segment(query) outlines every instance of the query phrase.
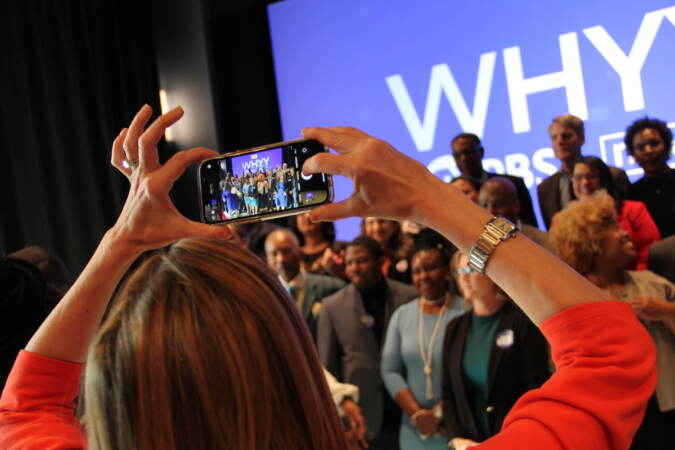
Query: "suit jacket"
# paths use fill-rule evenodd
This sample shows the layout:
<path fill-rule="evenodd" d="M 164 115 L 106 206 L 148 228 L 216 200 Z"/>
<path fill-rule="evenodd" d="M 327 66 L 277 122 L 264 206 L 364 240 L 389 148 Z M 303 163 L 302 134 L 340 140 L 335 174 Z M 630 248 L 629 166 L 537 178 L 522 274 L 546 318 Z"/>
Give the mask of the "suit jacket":
<path fill-rule="evenodd" d="M 675 235 L 663 239 L 651 245 L 648 258 L 648 269 L 653 272 L 669 280 L 670 282 L 675 284 Z"/>
<path fill-rule="evenodd" d="M 343 382 L 353 384 L 359 387 L 359 403 L 367 423 L 366 437 L 371 440 L 377 436 L 381 427 L 385 389 L 380 373 L 381 352 L 368 320 L 364 319 L 367 315 L 360 293 L 352 283 L 323 300 L 322 310 L 318 322 L 317 344 L 319 356 L 323 366 Z M 386 279 L 388 289 L 385 308 L 384 330 L 386 330 L 393 311 L 399 306 L 417 297 L 417 290 L 413 287 L 390 279 Z"/>
<path fill-rule="evenodd" d="M 503 177 L 509 179 L 515 186 L 520 204 L 521 205 L 520 220 L 525 223 L 538 227 L 537 219 L 534 210 L 530 194 L 528 189 L 521 177 L 505 174 L 501 174 L 485 172 L 488 179 L 497 176 Z"/>
<path fill-rule="evenodd" d="M 560 178 L 565 176 L 559 171 L 545 179 L 540 183 L 537 189 L 540 210 L 547 230 L 550 228 L 552 218 L 556 213 L 562 209 L 561 197 L 559 188 Z M 625 199 L 627 196 L 630 183 L 624 170 L 609 166 L 612 176 L 615 190 L 618 195 Z M 575 199 L 574 193 L 571 190 L 571 198 Z"/>
<path fill-rule="evenodd" d="M 547 232 L 542 231 L 538 228 L 524 223 L 520 223 L 519 226 L 521 233 L 529 239 L 548 250 L 552 253 L 555 253 L 555 250 L 551 242 Z"/>
<path fill-rule="evenodd" d="M 502 331 L 512 330 L 513 341 L 501 342 L 501 346 L 497 346 L 498 338 L 493 345 L 489 361 L 487 395 L 485 407 L 489 415 L 491 435 L 498 432 L 506 415 L 519 397 L 529 390 L 540 386 L 550 375 L 548 363 L 548 344 L 538 329 L 516 305 L 508 303 L 503 306 L 503 312 L 496 333 L 497 338 Z M 450 322 L 446 328 L 443 351 L 443 421 L 450 439 L 457 437 L 468 438 L 479 442 L 490 436 L 481 436 L 468 400 L 463 367 L 464 352 L 467 336 L 472 320 L 472 312 L 470 311 Z"/>
<path fill-rule="evenodd" d="M 323 298 L 328 296 L 345 287 L 345 282 L 337 278 L 333 277 L 310 273 L 305 273 L 305 280 L 303 288 L 304 297 L 302 310 L 301 313 L 307 324 L 313 337 L 316 339 L 317 324 L 321 308 L 314 305 L 321 304 Z"/>

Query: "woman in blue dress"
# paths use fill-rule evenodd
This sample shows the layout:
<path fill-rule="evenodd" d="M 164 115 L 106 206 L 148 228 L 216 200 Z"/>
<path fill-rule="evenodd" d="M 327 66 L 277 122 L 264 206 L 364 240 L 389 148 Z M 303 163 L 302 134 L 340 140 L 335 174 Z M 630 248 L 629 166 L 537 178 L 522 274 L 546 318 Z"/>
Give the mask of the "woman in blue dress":
<path fill-rule="evenodd" d="M 463 299 L 450 293 L 449 250 L 443 239 L 438 237 L 435 245 L 428 243 L 420 245 L 412 256 L 412 282 L 421 294 L 419 298 L 400 307 L 393 314 L 388 328 L 381 361 L 381 374 L 387 390 L 403 410 L 399 439 L 401 450 L 434 449 L 447 449 L 447 437 L 443 436 L 441 429 L 442 408 L 441 401 L 442 352 L 443 336 L 446 325 L 454 318 L 463 313 Z"/>

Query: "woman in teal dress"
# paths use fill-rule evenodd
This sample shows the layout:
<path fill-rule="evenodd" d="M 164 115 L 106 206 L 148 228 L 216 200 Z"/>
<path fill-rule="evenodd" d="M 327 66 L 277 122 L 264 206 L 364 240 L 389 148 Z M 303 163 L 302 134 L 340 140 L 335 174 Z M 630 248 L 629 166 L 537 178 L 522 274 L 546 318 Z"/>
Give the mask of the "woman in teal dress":
<path fill-rule="evenodd" d="M 441 403 L 441 373 L 443 333 L 448 322 L 463 312 L 463 299 L 450 293 L 449 254 L 448 248 L 439 237 L 436 245 L 429 243 L 421 245 L 414 253 L 412 259 L 412 282 L 421 294 L 419 298 L 400 307 L 393 314 L 388 328 L 381 361 L 381 374 L 387 390 L 403 410 L 399 439 L 401 450 L 434 449 L 447 449 L 447 440 L 440 428 L 442 410 Z"/>
<path fill-rule="evenodd" d="M 505 417 L 520 396 L 529 390 L 539 387 L 550 375 L 547 343 L 540 331 L 489 277 L 475 272 L 469 268 L 467 256 L 456 252 L 452 263 L 461 292 L 471 309 L 450 322 L 445 331 L 443 350 L 442 377 L 443 423 L 446 434 L 455 449 L 463 450 L 483 441 L 494 435 L 500 430 Z"/>

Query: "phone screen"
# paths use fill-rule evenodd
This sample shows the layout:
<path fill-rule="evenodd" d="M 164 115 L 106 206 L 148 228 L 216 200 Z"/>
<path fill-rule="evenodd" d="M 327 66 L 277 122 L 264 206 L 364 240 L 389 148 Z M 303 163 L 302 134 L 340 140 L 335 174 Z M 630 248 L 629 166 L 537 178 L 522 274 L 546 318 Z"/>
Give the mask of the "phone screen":
<path fill-rule="evenodd" d="M 229 155 L 203 161 L 200 166 L 200 176 L 203 221 L 207 223 L 246 222 L 286 216 L 301 212 L 331 201 L 333 196 L 331 176 L 324 174 L 303 175 L 301 169 L 305 160 L 318 153 L 327 151 L 321 142 L 310 140 L 298 140 L 285 142 L 233 153 Z"/>

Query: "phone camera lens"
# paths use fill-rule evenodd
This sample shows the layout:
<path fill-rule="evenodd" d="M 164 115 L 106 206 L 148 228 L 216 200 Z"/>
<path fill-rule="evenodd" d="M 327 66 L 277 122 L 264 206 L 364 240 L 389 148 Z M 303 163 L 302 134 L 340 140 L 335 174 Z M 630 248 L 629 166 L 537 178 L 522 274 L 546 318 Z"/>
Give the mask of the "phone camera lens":
<path fill-rule="evenodd" d="M 306 147 L 303 147 L 302 149 L 302 153 L 306 154 L 308 150 Z"/>

